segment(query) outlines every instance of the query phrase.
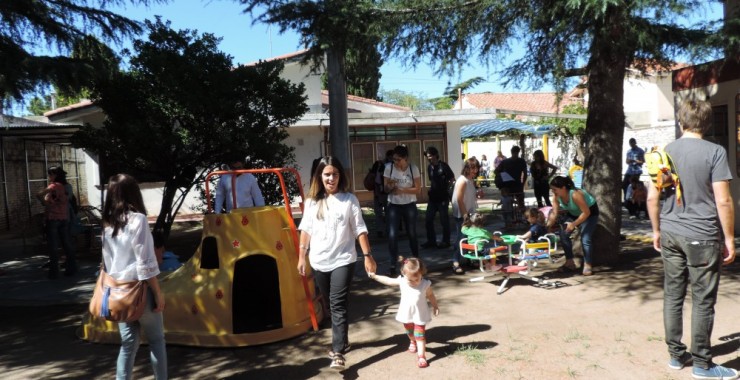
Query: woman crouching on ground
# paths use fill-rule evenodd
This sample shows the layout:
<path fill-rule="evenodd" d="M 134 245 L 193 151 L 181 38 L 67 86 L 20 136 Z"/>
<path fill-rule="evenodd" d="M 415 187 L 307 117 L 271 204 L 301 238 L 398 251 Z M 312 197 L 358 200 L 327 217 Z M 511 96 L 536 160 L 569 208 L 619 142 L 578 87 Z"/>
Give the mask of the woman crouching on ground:
<path fill-rule="evenodd" d="M 345 366 L 344 355 L 349 348 L 348 331 L 348 305 L 350 284 L 353 277 L 357 258 L 355 240 L 359 240 L 365 258 L 364 262 L 366 273 L 376 273 L 376 264 L 371 254 L 367 228 L 363 219 L 361 208 L 355 195 L 349 192 L 349 183 L 342 165 L 336 157 L 324 157 L 319 162 L 312 176 L 309 192 L 299 229 L 301 232 L 299 258 L 297 268 L 300 275 L 306 275 L 306 258 L 307 254 L 314 273 L 316 283 L 329 304 L 332 327 L 332 347 L 329 353 L 331 368 L 342 370 Z"/>
<path fill-rule="evenodd" d="M 568 220 L 560 230 L 560 240 L 565 253 L 566 261 L 559 271 L 575 271 L 577 268 L 573 259 L 572 242 L 569 236 L 575 228 L 579 228 L 584 255 L 583 276 L 592 276 L 592 236 L 598 222 L 599 210 L 595 198 L 585 190 L 576 188 L 572 180 L 567 177 L 555 176 L 550 183 L 550 187 L 553 193 L 552 202 L 552 208 L 547 223 L 548 228 L 552 227 L 556 222 L 560 209 L 567 211 L 566 216 Z"/>

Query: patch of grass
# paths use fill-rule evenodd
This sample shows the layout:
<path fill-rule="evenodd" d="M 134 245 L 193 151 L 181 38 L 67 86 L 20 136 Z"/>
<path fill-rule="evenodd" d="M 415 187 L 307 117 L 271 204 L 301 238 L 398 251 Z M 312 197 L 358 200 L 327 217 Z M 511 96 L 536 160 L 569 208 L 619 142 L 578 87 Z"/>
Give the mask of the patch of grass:
<path fill-rule="evenodd" d="M 663 337 L 654 335 L 651 335 L 647 337 L 647 341 L 650 342 L 654 341 L 658 341 L 662 342 L 664 340 Z"/>
<path fill-rule="evenodd" d="M 495 373 L 500 377 L 502 377 L 506 375 L 507 371 L 507 369 L 503 367 L 496 367 L 494 370 Z"/>
<path fill-rule="evenodd" d="M 616 334 L 615 332 L 615 341 L 618 342 L 623 342 L 624 340 L 624 338 L 621 332 L 617 332 Z"/>
<path fill-rule="evenodd" d="M 456 349 L 455 354 L 460 355 L 465 358 L 466 362 L 475 366 L 483 365 L 485 361 L 485 356 L 476 346 L 472 345 L 462 345 Z"/>
<path fill-rule="evenodd" d="M 574 341 L 581 340 L 589 340 L 588 336 L 585 335 L 581 333 L 576 329 L 573 329 L 568 332 L 568 334 L 564 337 L 564 341 L 569 343 Z"/>
<path fill-rule="evenodd" d="M 596 363 L 594 363 L 587 366 L 587 368 L 590 368 L 595 370 L 599 370 L 599 369 L 603 370 L 605 368 Z"/>
<path fill-rule="evenodd" d="M 569 377 L 572 378 L 576 378 L 579 376 L 578 372 L 574 369 L 570 367 L 568 367 L 566 372 Z"/>

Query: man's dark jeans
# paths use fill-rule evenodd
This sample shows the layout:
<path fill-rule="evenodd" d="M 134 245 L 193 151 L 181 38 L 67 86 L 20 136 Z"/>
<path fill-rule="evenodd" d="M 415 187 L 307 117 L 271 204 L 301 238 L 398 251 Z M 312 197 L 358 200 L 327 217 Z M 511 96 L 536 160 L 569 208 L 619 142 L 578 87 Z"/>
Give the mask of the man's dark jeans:
<path fill-rule="evenodd" d="M 720 277 L 722 243 L 716 239 L 712 240 L 702 240 L 690 239 L 674 234 L 661 231 L 661 254 L 664 266 L 664 317 L 665 339 L 671 357 L 680 357 L 686 350 L 686 345 L 681 342 L 683 331 L 683 305 L 689 283 L 692 295 L 691 338 L 691 351 L 694 366 L 708 368 L 712 360 L 711 347 L 711 338 L 715 313 L 714 306 L 716 302 Z"/>
<path fill-rule="evenodd" d="M 343 353 L 344 348 L 349 344 L 348 333 L 348 310 L 350 287 L 351 282 L 354 273 L 355 263 L 351 263 L 337 268 L 329 272 L 325 272 L 315 271 L 314 275 L 316 283 L 320 291 L 328 302 L 332 325 L 332 351 L 339 353 Z"/>
<path fill-rule="evenodd" d="M 427 242 L 436 243 L 436 234 L 434 226 L 435 213 L 439 213 L 440 217 L 440 222 L 442 226 L 442 233 L 443 233 L 441 242 L 449 244 L 450 242 L 450 233 L 449 210 L 449 201 L 435 202 L 429 201 L 427 208 L 427 212 L 425 222 Z"/>

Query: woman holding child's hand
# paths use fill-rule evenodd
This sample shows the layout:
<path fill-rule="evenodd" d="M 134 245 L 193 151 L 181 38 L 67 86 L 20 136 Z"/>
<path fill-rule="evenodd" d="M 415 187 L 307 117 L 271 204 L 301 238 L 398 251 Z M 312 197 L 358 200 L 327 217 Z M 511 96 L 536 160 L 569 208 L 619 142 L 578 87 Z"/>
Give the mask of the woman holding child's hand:
<path fill-rule="evenodd" d="M 355 195 L 349 192 L 349 183 L 342 165 L 337 158 L 329 156 L 321 159 L 313 174 L 302 220 L 299 226 L 300 233 L 300 248 L 297 269 L 300 275 L 306 275 L 306 259 L 307 255 L 320 291 L 328 300 L 332 324 L 332 347 L 329 353 L 332 368 L 342 370 L 345 366 L 344 355 L 349 348 L 348 333 L 348 307 L 349 290 L 357 258 L 355 240 L 359 241 L 364 257 L 365 270 L 369 273 L 376 271 L 377 265 L 372 256 L 367 230 L 359 203 Z"/>

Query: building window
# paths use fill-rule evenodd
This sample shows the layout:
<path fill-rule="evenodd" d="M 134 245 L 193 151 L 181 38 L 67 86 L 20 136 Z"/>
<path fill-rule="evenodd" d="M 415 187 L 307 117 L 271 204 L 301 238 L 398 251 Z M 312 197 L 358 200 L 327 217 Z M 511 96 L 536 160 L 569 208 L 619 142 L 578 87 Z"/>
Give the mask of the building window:
<path fill-rule="evenodd" d="M 352 157 L 352 183 L 355 191 L 365 191 L 363 180 L 365 175 L 376 159 L 383 160 L 387 151 L 400 144 L 407 146 L 409 150 L 409 162 L 413 164 L 419 169 L 419 173 L 413 173 L 422 177 L 422 186 L 428 186 L 428 181 L 425 174 L 427 162 L 423 148 L 430 146 L 437 147 L 442 158 L 447 155 L 443 145 L 446 135 L 445 125 L 411 125 L 413 126 L 354 127 L 350 128 L 350 134 Z"/>
<path fill-rule="evenodd" d="M 729 142 L 728 135 L 728 109 L 727 105 L 722 105 L 713 107 L 713 121 L 711 129 L 705 133 L 704 138 L 709 141 L 713 142 L 722 146 L 727 150 Z"/>

